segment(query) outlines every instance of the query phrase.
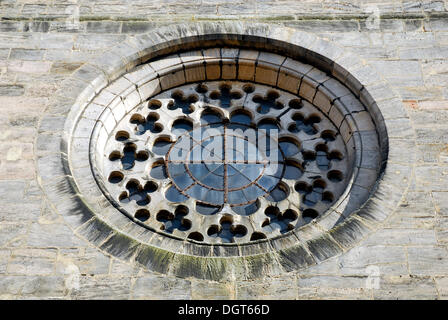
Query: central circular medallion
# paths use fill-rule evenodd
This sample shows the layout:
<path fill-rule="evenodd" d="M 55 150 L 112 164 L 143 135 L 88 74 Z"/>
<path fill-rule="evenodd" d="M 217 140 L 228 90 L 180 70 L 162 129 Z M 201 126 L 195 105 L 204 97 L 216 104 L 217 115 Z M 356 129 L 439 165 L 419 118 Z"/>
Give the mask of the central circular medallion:
<path fill-rule="evenodd" d="M 168 175 L 172 180 L 177 189 L 186 196 L 194 198 L 208 205 L 221 207 L 225 204 L 232 206 L 244 206 L 248 209 L 261 196 L 268 196 L 277 185 L 283 174 L 283 155 L 281 150 L 277 148 L 278 142 L 263 130 L 256 130 L 250 126 L 250 116 L 231 116 L 231 122 L 225 122 L 221 121 L 204 124 L 196 129 L 188 131 L 180 136 L 169 151 L 166 157 Z M 202 122 L 214 121 L 209 113 L 208 117 L 203 117 Z M 266 150 L 260 151 L 264 146 Z"/>

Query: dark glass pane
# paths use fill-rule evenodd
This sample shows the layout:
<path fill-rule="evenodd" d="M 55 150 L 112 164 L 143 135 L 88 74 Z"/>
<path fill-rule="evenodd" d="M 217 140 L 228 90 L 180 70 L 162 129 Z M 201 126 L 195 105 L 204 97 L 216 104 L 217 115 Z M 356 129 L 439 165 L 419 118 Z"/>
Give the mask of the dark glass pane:
<path fill-rule="evenodd" d="M 234 114 L 229 121 L 234 122 L 249 125 L 250 125 L 251 121 L 251 117 L 246 114 L 242 113 L 236 113 L 238 114 Z"/>
<path fill-rule="evenodd" d="M 223 191 L 209 190 L 208 191 L 203 199 L 207 202 L 209 203 L 218 204 L 223 204 L 224 202 L 224 193 Z"/>
<path fill-rule="evenodd" d="M 298 146 L 295 143 L 287 141 L 279 142 L 280 148 L 283 152 L 285 157 L 290 157 L 297 154 L 300 151 Z"/>
<path fill-rule="evenodd" d="M 295 165 L 290 163 L 291 164 L 286 164 L 285 169 L 284 176 L 282 176 L 286 179 L 296 180 L 300 178 L 302 175 L 303 174 L 301 170 L 298 166 Z"/>
<path fill-rule="evenodd" d="M 266 198 L 270 201 L 275 202 L 277 202 L 283 200 L 287 197 L 287 194 L 284 189 L 278 186 L 272 190 Z"/>
<path fill-rule="evenodd" d="M 163 141 L 156 141 L 153 146 L 152 150 L 155 154 L 162 155 L 166 155 L 169 150 L 171 146 L 172 143 L 173 142 L 161 140 Z"/>
<path fill-rule="evenodd" d="M 161 180 L 167 178 L 166 170 L 165 169 L 165 165 L 162 163 L 158 164 L 157 164 L 151 169 L 150 174 L 150 176 L 156 179 L 160 179 Z"/>
<path fill-rule="evenodd" d="M 245 205 L 240 206 L 236 206 L 232 207 L 232 209 L 235 213 L 245 216 L 250 215 L 257 211 L 259 207 L 257 203 L 258 202 L 253 202 L 253 203 Z"/>
<path fill-rule="evenodd" d="M 188 198 L 184 195 L 179 192 L 174 186 L 172 186 L 166 191 L 165 196 L 167 200 L 174 202 L 182 202 L 187 200 Z"/>
<path fill-rule="evenodd" d="M 217 213 L 220 211 L 220 207 L 212 206 L 205 204 L 197 202 L 196 203 L 196 211 L 204 215 L 212 215 Z"/>

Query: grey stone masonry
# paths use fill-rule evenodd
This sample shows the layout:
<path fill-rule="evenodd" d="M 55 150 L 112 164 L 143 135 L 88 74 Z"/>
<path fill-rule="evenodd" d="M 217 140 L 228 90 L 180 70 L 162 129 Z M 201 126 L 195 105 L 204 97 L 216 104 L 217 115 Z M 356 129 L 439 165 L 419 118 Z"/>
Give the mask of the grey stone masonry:
<path fill-rule="evenodd" d="M 84 0 L 59 2 L 0 0 L 0 204 L 0 299 L 355 299 L 448 299 L 448 1 L 266 1 L 134 1 L 118 0 L 111 3 Z M 95 96 L 97 88 L 133 68 L 143 56 L 127 56 L 132 52 L 142 52 L 147 44 L 160 42 L 174 23 L 183 24 L 180 28 L 173 27 L 173 34 L 190 30 L 183 23 L 198 21 L 204 33 L 210 28 L 238 31 L 241 26 L 262 23 L 258 29 L 278 40 L 308 43 L 310 52 L 326 52 L 326 57 L 342 66 L 350 65 L 350 74 L 335 65 L 331 75 L 342 81 L 351 81 L 350 90 L 370 93 L 361 99 L 363 104 L 387 106 L 381 110 L 385 125 L 374 123 L 388 133 L 388 145 L 376 146 L 388 151 L 388 161 L 381 184 L 369 201 L 343 229 L 330 229 L 328 225 L 317 225 L 306 234 L 296 236 L 308 246 L 291 246 L 275 255 L 245 260 L 243 267 L 204 279 L 197 275 L 220 265 L 199 264 L 196 269 L 172 256 L 144 248 L 118 233 L 110 232 L 102 222 L 80 210 L 83 203 L 75 201 L 73 187 L 64 170 L 66 156 L 59 153 L 67 138 L 64 133 L 68 113 L 83 107 L 75 103 L 77 99 L 89 99 Z M 341 95 L 337 103 L 344 103 L 345 90 L 323 77 L 312 98 L 325 106 L 324 94 Z M 377 159 L 366 157 L 360 174 L 367 180 L 376 178 L 368 166 Z M 86 117 L 86 127 L 97 118 L 94 109 Z M 328 231 L 327 237 L 313 240 L 316 231 Z M 79 140 L 88 141 L 89 133 L 80 129 Z M 111 101 L 96 101 L 100 110 Z M 175 266 L 175 270 L 164 270 L 167 261 Z M 108 216 L 107 204 L 97 203 Z M 317 63 L 318 59 L 310 53 L 306 58 Z M 87 160 L 80 151 L 77 163 Z M 280 62 L 283 68 L 288 68 L 288 60 Z M 363 138 L 369 139 L 369 131 L 363 131 Z M 76 170 L 81 173 L 87 169 L 81 165 Z M 125 250 L 116 245 L 126 242 Z M 311 85 L 302 90 L 315 90 Z"/>

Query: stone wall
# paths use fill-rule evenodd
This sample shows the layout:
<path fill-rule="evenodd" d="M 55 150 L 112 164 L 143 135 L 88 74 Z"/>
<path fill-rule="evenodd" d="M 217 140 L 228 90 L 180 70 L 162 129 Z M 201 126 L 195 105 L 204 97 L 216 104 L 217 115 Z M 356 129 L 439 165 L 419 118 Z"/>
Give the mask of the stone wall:
<path fill-rule="evenodd" d="M 103 298 L 108 299 L 227 298 L 318 299 L 396 299 L 405 298 L 442 299 L 448 296 L 448 93 L 448 3 L 441 1 L 350 1 L 155 1 L 64 1 L 2 0 L 0 4 L 0 149 L 0 201 L 3 207 L 0 216 L 0 297 L 12 299 L 47 298 L 80 299 Z M 401 132 L 402 126 L 398 118 L 395 134 L 414 139 L 418 150 L 408 189 L 398 209 L 390 215 L 381 228 L 371 234 L 357 246 L 314 267 L 272 278 L 247 281 L 224 279 L 219 283 L 191 278 L 184 279 L 158 274 L 124 262 L 99 250 L 84 240 L 77 237 L 42 192 L 36 165 L 36 151 L 54 148 L 51 140 L 37 141 L 37 133 L 49 101 L 64 80 L 84 64 L 137 34 L 149 33 L 157 27 L 175 22 L 234 20 L 238 19 L 286 26 L 306 31 L 333 42 L 360 56 L 366 63 L 373 67 L 403 101 L 413 129 Z M 52 128 L 63 126 L 63 119 L 53 118 Z"/>

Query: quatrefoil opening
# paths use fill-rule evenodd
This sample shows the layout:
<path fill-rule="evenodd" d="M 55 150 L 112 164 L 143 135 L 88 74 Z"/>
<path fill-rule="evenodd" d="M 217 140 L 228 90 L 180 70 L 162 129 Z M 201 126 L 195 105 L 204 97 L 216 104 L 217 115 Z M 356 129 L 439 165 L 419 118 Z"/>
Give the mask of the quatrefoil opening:
<path fill-rule="evenodd" d="M 210 99 L 215 100 L 219 100 L 219 106 L 222 108 L 228 108 L 232 106 L 232 100 L 237 100 L 241 99 L 242 95 L 241 91 L 232 90 L 232 86 L 227 84 L 223 84 L 219 87 L 219 91 L 214 91 L 210 93 Z"/>
<path fill-rule="evenodd" d="M 315 125 L 315 124 L 320 122 L 321 118 L 317 115 L 313 115 L 313 114 L 307 117 L 306 117 L 301 113 L 296 113 L 292 116 L 292 120 L 295 122 L 289 126 L 288 129 L 290 132 L 295 133 L 303 132 L 307 134 L 308 135 L 315 135 L 318 131 L 318 130 Z"/>
<path fill-rule="evenodd" d="M 146 133 L 148 131 L 152 133 L 159 133 L 163 130 L 163 126 L 158 121 L 160 116 L 156 113 L 151 113 L 145 118 L 139 114 L 135 114 L 131 117 L 130 122 L 131 123 L 136 125 L 135 130 L 136 135 L 142 135 Z"/>
<path fill-rule="evenodd" d="M 230 216 L 225 216 L 220 220 L 219 225 L 211 225 L 207 232 L 208 236 L 215 238 L 220 238 L 222 243 L 230 243 L 235 242 L 235 238 L 244 237 L 247 233 L 247 228 L 244 226 L 233 222 L 233 218 Z"/>
<path fill-rule="evenodd" d="M 265 114 L 269 113 L 272 109 L 277 110 L 281 109 L 285 106 L 280 102 L 276 100 L 279 98 L 279 94 L 275 91 L 270 91 L 265 95 L 267 96 L 263 97 L 259 95 L 255 95 L 251 100 L 259 105 L 256 107 L 256 111 L 261 114 Z"/>
<path fill-rule="evenodd" d="M 162 222 L 161 230 L 162 230 L 168 233 L 173 233 L 176 229 L 180 231 L 188 231 L 191 227 L 191 221 L 184 218 L 188 213 L 188 208 L 180 204 L 175 210 L 174 214 L 167 210 L 162 210 L 157 213 L 156 217 L 157 221 Z"/>
<path fill-rule="evenodd" d="M 133 143 L 126 143 L 124 147 L 122 152 L 118 151 L 112 151 L 109 156 L 109 160 L 114 161 L 120 160 L 122 165 L 123 170 L 130 170 L 135 166 L 135 162 L 138 161 L 140 162 L 145 161 L 149 158 L 148 152 L 143 150 L 137 152 L 137 146 Z"/>
<path fill-rule="evenodd" d="M 278 207 L 271 206 L 265 209 L 265 215 L 268 217 L 263 224 L 262 227 L 265 232 L 272 232 L 276 230 L 283 234 L 294 228 L 292 224 L 293 221 L 297 220 L 298 214 L 294 210 L 288 209 L 282 213 Z"/>
<path fill-rule="evenodd" d="M 179 109 L 185 114 L 189 114 L 193 112 L 194 108 L 193 104 L 199 100 L 197 95 L 193 94 L 191 94 L 187 96 L 181 91 L 174 91 L 171 96 L 172 100 L 168 103 L 168 109 L 171 110 L 175 110 Z"/>
<path fill-rule="evenodd" d="M 152 181 L 148 181 L 143 187 L 137 180 L 132 180 L 127 183 L 125 187 L 127 191 L 122 192 L 119 198 L 119 200 L 122 204 L 126 204 L 135 201 L 138 206 L 144 206 L 150 203 L 151 199 L 149 193 L 155 192 L 158 188 L 157 184 Z"/>
<path fill-rule="evenodd" d="M 327 186 L 324 180 L 318 179 L 313 181 L 312 186 L 305 182 L 300 181 L 295 184 L 295 190 L 301 194 L 302 194 L 302 203 L 307 206 L 312 207 L 316 205 L 317 203 L 321 201 L 329 203 L 333 202 L 334 198 L 333 194 L 329 191 L 325 191 Z"/>

